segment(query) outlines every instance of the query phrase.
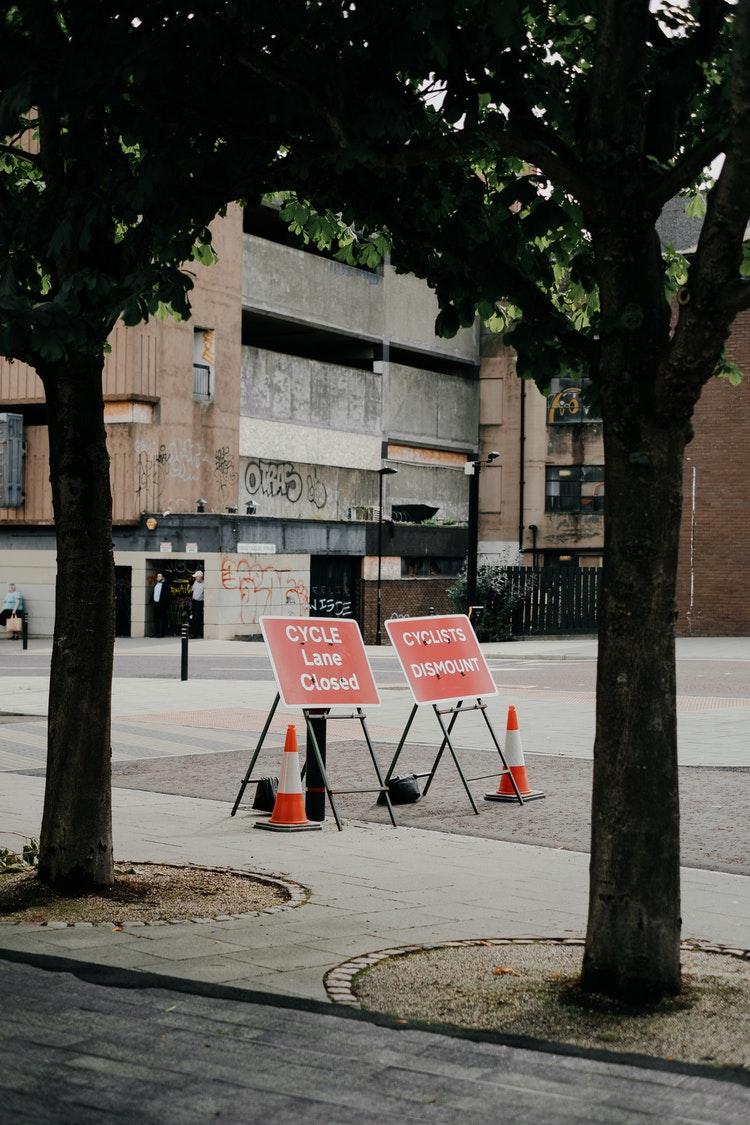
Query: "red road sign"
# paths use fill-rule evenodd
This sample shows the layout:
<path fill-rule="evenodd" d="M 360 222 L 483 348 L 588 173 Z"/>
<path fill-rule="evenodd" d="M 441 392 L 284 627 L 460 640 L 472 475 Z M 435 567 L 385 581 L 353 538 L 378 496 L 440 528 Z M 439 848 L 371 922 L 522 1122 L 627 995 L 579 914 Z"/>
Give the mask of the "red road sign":
<path fill-rule="evenodd" d="M 281 700 L 285 706 L 309 708 L 339 706 L 373 706 L 381 703 L 357 622 L 348 619 L 272 617 L 261 617 L 260 624 L 268 649 Z"/>
<path fill-rule="evenodd" d="M 468 617 L 464 615 L 445 615 L 385 621 L 386 629 L 397 654 L 417 704 L 446 702 L 461 699 L 497 695 L 497 690 Z"/>

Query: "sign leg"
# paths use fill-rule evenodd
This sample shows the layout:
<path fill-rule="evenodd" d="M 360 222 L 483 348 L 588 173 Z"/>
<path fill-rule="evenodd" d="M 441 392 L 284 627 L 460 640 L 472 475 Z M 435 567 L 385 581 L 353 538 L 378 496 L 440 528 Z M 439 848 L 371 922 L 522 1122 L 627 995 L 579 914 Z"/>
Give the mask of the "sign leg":
<path fill-rule="evenodd" d="M 392 775 L 397 763 L 406 740 L 409 731 L 418 709 L 417 705 L 414 704 L 397 747 L 396 751 L 385 776 L 384 783 L 386 787 Z"/>
<path fill-rule="evenodd" d="M 269 713 L 247 770 L 243 779 L 230 815 L 235 815 L 243 797 L 257 759 L 277 708 L 281 698 L 277 692 L 274 702 Z"/>
<path fill-rule="evenodd" d="M 361 724 L 367 745 L 373 764 L 379 784 L 383 789 L 384 798 L 392 825 L 396 828 L 396 823 L 388 789 L 383 779 L 375 754 L 366 724 L 366 719 L 364 713 L 357 707 L 357 714 Z"/>
<path fill-rule="evenodd" d="M 442 731 L 444 736 L 444 740 L 448 748 L 460 777 L 465 790 L 475 814 L 479 816 L 479 811 L 469 788 L 468 783 L 459 763 L 458 759 L 451 742 L 449 731 L 445 726 L 442 716 L 435 706 L 435 712 Z"/>
<path fill-rule="evenodd" d="M 426 796 L 434 778 L 437 769 L 445 749 L 448 743 L 444 738 L 429 774 L 422 794 Z M 458 716 L 459 711 L 455 710 L 449 723 L 447 730 L 448 735 L 450 735 Z M 456 705 L 457 709 L 461 707 L 463 700 L 459 700 Z M 434 709 L 439 718 L 439 716 L 436 705 L 434 705 Z"/>
<path fill-rule="evenodd" d="M 322 784 L 324 802 L 326 793 L 338 830 L 343 831 L 342 826 L 333 797 L 332 791 L 329 784 L 324 763 L 313 724 L 319 715 L 314 717 L 309 712 L 304 711 L 308 734 L 308 783 L 311 779 L 312 770 L 316 769 Z M 325 732 L 325 714 L 322 725 Z M 310 814 L 306 807 L 306 814 L 311 819 Z M 323 820 L 324 814 L 316 819 Z M 309 756 L 310 749 L 312 749 L 312 756 Z"/>

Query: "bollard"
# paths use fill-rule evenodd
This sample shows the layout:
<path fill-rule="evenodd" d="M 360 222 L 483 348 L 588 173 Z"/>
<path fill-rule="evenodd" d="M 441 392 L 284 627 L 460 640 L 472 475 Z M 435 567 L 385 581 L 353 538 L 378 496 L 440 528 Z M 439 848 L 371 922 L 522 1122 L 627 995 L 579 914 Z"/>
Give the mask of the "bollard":
<path fill-rule="evenodd" d="M 306 790 L 305 805 L 306 815 L 310 821 L 325 821 L 326 792 L 315 755 L 312 748 L 309 733 L 307 739 L 306 770 Z M 318 746 L 324 767 L 326 763 L 326 740 L 327 726 L 326 721 L 327 711 L 310 712 L 310 721 Z"/>
<path fill-rule="evenodd" d="M 188 681 L 188 655 L 189 633 L 189 628 L 187 624 L 181 626 L 181 681 Z"/>
<path fill-rule="evenodd" d="M 26 651 L 28 647 L 28 617 L 25 611 L 22 615 L 22 629 L 21 633 L 22 637 L 22 650 Z"/>

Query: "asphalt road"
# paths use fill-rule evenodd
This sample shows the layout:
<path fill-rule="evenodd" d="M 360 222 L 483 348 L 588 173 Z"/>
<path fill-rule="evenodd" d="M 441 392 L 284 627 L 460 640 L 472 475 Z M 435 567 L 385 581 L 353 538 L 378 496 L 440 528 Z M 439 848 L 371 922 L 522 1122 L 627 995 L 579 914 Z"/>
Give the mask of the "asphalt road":
<path fill-rule="evenodd" d="M 498 684 L 577 692 L 595 692 L 596 661 L 592 659 L 538 660 L 523 658 L 489 658 L 488 663 Z M 750 694 L 747 664 L 725 659 L 677 660 L 677 690 L 681 695 L 744 698 Z M 191 679 L 207 679 L 269 681 L 273 679 L 269 661 L 261 646 L 250 645 L 257 651 L 226 654 L 202 654 L 197 646 L 190 647 L 189 674 Z M 180 671 L 180 643 L 175 639 L 172 653 L 164 653 L 163 642 L 153 642 L 161 647 L 151 655 L 142 649 L 136 654 L 115 654 L 114 677 L 133 678 L 164 678 L 172 673 L 178 679 Z M 34 641 L 26 652 L 7 642 L 0 647 L 0 676 L 41 676 L 49 674 L 49 649 L 34 652 Z M 370 659 L 379 685 L 406 685 L 396 656 L 386 650 Z"/>

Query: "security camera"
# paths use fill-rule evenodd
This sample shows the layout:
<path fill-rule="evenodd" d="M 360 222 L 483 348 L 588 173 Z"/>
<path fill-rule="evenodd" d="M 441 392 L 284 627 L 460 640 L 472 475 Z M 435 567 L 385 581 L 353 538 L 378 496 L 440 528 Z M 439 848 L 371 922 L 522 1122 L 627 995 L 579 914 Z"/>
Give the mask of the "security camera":
<path fill-rule="evenodd" d="M 248 501 L 245 505 L 245 511 L 247 516 L 251 516 L 255 514 L 257 510 L 257 504 L 253 501 Z"/>
<path fill-rule="evenodd" d="M 196 501 L 196 510 L 199 514 L 205 512 L 205 508 L 208 501 L 204 498 L 198 498 Z"/>
<path fill-rule="evenodd" d="M 170 509 L 166 509 L 162 514 L 163 518 L 167 517 L 172 514 Z"/>
<path fill-rule="evenodd" d="M 238 510 L 237 506 L 227 506 L 225 511 L 229 514 L 237 514 Z"/>
<path fill-rule="evenodd" d="M 496 451 L 490 451 L 487 455 L 487 462 L 490 463 L 497 459 L 501 456 L 500 452 Z"/>

